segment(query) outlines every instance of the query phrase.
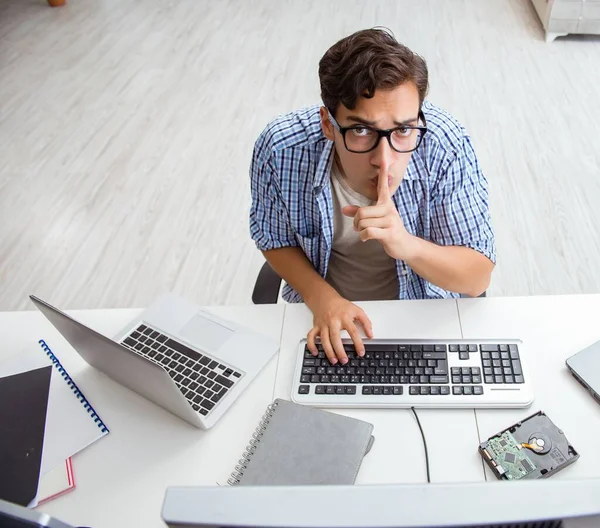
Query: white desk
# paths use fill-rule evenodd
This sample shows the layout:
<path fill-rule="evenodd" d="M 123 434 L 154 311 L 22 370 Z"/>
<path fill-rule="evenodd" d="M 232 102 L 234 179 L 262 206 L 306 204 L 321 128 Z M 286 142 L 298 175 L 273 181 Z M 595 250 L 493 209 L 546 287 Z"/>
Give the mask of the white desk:
<path fill-rule="evenodd" d="M 519 337 L 527 344 L 530 353 L 526 359 L 534 383 L 535 399 L 530 409 L 510 410 L 477 410 L 476 415 L 482 440 L 524 418 L 540 410 L 544 411 L 564 433 L 580 455 L 580 459 L 567 469 L 552 477 L 566 479 L 600 477 L 600 454 L 598 450 L 600 431 L 600 407 L 580 384 L 574 379 L 565 366 L 565 359 L 600 339 L 600 295 L 576 295 L 572 296 L 548 296 L 513 298 L 463 299 L 458 301 L 462 329 L 465 338 L 484 338 Z M 495 480 L 494 476 L 486 469 L 488 479 Z"/>
<path fill-rule="evenodd" d="M 110 428 L 112 432 L 73 459 L 77 490 L 42 506 L 42 510 L 72 523 L 87 524 L 95 528 L 121 526 L 165 526 L 159 518 L 165 489 L 168 485 L 205 485 L 224 484 L 264 411 L 275 396 L 289 399 L 297 344 L 311 326 L 312 317 L 304 305 L 214 307 L 215 313 L 253 327 L 282 341 L 280 353 L 213 429 L 207 432 L 197 430 L 88 367 L 40 314 L 32 312 L 0 313 L 1 359 L 35 343 L 40 336 L 48 341 Z M 528 363 L 535 384 L 536 400 L 530 409 L 506 411 L 500 410 L 418 410 L 428 442 L 432 482 L 468 482 L 484 480 L 485 474 L 477 448 L 479 441 L 542 408 L 563 430 L 582 456 L 579 461 L 553 479 L 600 476 L 600 455 L 595 451 L 600 430 L 600 408 L 565 370 L 564 359 L 600 337 L 600 296 L 545 297 L 363 303 L 379 338 L 486 338 L 519 337 L 528 342 L 531 352 Z M 426 482 L 422 437 L 410 410 L 347 410 L 342 413 L 372 422 L 376 439 L 371 452 L 365 458 L 356 483 L 397 483 Z M 138 310 L 75 311 L 74 316 L 108 335 L 116 333 Z"/>
<path fill-rule="evenodd" d="M 27 348 L 40 348 L 36 341 L 41 337 L 47 341 L 110 429 L 111 433 L 74 457 L 75 491 L 45 504 L 39 509 L 64 521 L 96 528 L 125 526 L 164 527 L 160 514 L 166 487 L 170 485 L 206 485 L 225 484 L 268 404 L 272 402 L 277 359 L 273 358 L 257 379 L 248 387 L 244 394 L 210 431 L 199 430 L 111 380 L 86 364 L 39 312 L 13 312 L 0 314 L 0 360 Z M 285 306 L 281 305 L 266 306 L 226 307 L 210 308 L 216 314 L 249 326 L 279 341 Z M 74 317 L 111 337 L 142 310 L 95 310 L 91 311 L 70 312 Z"/>

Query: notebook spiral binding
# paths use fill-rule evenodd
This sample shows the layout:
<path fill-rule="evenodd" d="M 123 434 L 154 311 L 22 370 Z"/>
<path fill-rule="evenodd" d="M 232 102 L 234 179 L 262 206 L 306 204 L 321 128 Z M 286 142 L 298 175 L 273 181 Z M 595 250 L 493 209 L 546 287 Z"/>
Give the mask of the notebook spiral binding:
<path fill-rule="evenodd" d="M 268 406 L 266 411 L 258 425 L 242 456 L 227 482 L 229 485 L 233 486 L 239 484 L 240 480 L 243 475 L 248 463 L 257 447 L 271 419 L 278 404 L 274 402 Z"/>
<path fill-rule="evenodd" d="M 85 397 L 76 384 L 64 368 L 58 359 L 44 340 L 39 340 L 38 342 L 66 382 L 95 422 L 97 426 L 101 429 L 102 433 L 108 433 L 109 429 L 98 415 L 92 406 Z"/>

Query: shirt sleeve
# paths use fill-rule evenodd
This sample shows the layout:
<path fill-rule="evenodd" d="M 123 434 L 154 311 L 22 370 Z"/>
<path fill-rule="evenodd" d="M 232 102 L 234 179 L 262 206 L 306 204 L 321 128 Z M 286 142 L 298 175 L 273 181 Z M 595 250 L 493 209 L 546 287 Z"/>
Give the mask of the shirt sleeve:
<path fill-rule="evenodd" d="M 432 242 L 445 246 L 463 246 L 471 248 L 481 253 L 495 263 L 496 259 L 495 239 L 489 212 L 488 193 L 488 183 L 479 166 L 470 138 L 465 135 L 462 139 L 462 144 L 448 164 L 432 193 L 431 228 Z"/>
<path fill-rule="evenodd" d="M 287 210 L 281 196 L 277 179 L 277 169 L 272 155 L 269 150 L 263 133 L 255 144 L 250 171 L 251 187 L 250 230 L 251 237 L 260 251 L 266 251 L 286 247 L 299 246 L 290 224 Z"/>

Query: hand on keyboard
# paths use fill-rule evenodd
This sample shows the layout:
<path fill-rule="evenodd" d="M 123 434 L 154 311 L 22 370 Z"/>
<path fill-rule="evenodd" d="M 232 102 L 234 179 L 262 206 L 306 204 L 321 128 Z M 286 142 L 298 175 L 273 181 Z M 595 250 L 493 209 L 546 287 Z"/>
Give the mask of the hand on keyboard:
<path fill-rule="evenodd" d="M 323 348 L 327 357 L 332 365 L 338 362 L 345 364 L 349 361 L 343 346 L 340 334 L 342 330 L 346 330 L 354 343 L 358 356 L 364 356 L 364 347 L 357 323 L 361 324 L 368 338 L 373 338 L 371 322 L 365 312 L 360 308 L 337 294 L 320 299 L 310 307 L 314 314 L 313 327 L 307 335 L 307 345 L 312 354 L 316 356 L 317 352 L 315 338 L 320 337 Z"/>

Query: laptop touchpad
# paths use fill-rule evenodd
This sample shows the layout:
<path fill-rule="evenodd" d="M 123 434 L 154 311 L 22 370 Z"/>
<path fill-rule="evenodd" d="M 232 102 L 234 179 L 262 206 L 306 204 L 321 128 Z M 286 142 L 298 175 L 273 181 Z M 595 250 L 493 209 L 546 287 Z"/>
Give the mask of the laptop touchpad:
<path fill-rule="evenodd" d="M 208 351 L 216 351 L 236 332 L 208 319 L 199 314 L 194 317 L 177 333 L 182 337 L 198 348 Z"/>

